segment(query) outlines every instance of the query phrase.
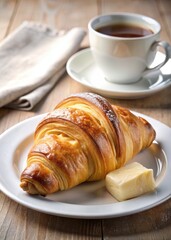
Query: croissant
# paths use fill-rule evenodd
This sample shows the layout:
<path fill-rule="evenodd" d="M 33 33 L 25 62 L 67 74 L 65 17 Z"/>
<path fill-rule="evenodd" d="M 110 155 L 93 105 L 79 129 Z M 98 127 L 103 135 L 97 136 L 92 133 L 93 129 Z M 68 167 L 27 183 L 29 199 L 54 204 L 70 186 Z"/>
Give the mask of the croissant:
<path fill-rule="evenodd" d="M 155 131 L 151 125 L 144 119 L 136 116 L 127 109 L 117 106 L 113 106 L 104 98 L 96 94 L 90 93 L 79 93 L 71 96 L 65 99 L 57 105 L 53 111 L 49 113 L 38 125 L 35 131 L 34 138 L 34 144 L 28 155 L 27 166 L 21 175 L 21 180 L 20 187 L 30 194 L 38 194 L 45 195 L 59 191 L 66 190 L 86 181 L 94 181 L 104 179 L 107 173 L 121 167 L 143 149 L 150 146 L 155 137 Z"/>

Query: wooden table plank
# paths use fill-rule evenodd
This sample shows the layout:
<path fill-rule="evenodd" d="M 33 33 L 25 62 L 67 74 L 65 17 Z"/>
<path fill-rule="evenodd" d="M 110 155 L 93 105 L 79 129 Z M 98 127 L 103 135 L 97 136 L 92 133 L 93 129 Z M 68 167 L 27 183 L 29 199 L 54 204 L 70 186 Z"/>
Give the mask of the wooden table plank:
<path fill-rule="evenodd" d="M 6 239 L 13 240 L 13 239 L 18 240 L 35 240 L 39 239 L 41 240 L 45 239 L 49 240 L 64 239 L 72 239 L 90 239 L 88 240 L 95 239 L 101 239 L 101 220 L 91 220 L 75 219 L 52 216 L 47 214 L 40 213 L 36 211 L 29 209 L 7 199 L 7 202 L 5 210 L 3 210 L 4 218 L 0 227 L 0 240 Z"/>
<path fill-rule="evenodd" d="M 8 30 L 10 26 L 11 21 L 13 20 L 13 16 L 15 15 L 15 10 L 17 6 L 18 2 L 17 0 L 13 1 L 15 0 L 0 0 L 0 41 L 8 34 Z"/>
<path fill-rule="evenodd" d="M 50 10 L 49 12 L 45 11 L 45 9 L 42 4 L 42 0 L 31 0 L 27 1 L 23 0 L 20 0 L 16 13 L 16 15 L 10 27 L 9 33 L 10 32 L 11 32 L 17 27 L 25 20 L 29 21 L 33 21 L 43 23 L 60 30 L 62 29 L 67 30 L 71 29 L 73 27 L 82 27 L 87 30 L 87 26 L 88 20 L 86 19 L 90 19 L 94 16 L 97 15 L 98 11 L 96 0 L 88 0 L 84 1 L 74 0 L 72 3 L 72 5 L 70 0 L 59 1 L 58 8 L 55 15 L 53 24 L 51 25 L 52 22 L 48 16 L 48 12 L 50 15 Z M 87 37 L 85 42 L 84 40 L 85 45 L 87 45 Z M 84 11 L 80 11 L 81 7 Z M 84 17 L 84 12 L 87 14 Z"/>
<path fill-rule="evenodd" d="M 165 40 L 169 40 L 167 41 L 171 42 L 171 26 L 170 28 L 171 24 L 171 1 L 169 0 L 155 0 L 157 1 L 157 5 L 160 13 L 161 18 L 163 19 L 164 25 L 163 27 L 165 28 L 162 30 L 167 32 L 168 39 L 166 38 Z"/>
<path fill-rule="evenodd" d="M 122 218 L 111 219 L 105 220 L 103 223 L 103 233 L 106 238 L 110 240 L 110 239 L 125 240 L 149 240 L 153 239 L 157 240 L 164 239 L 169 239 L 169 236 L 171 236 L 171 201 L 169 200 L 165 202 L 165 203 L 158 206 L 149 210 L 142 212 L 138 214 L 134 214 L 130 216 L 120 217 Z"/>

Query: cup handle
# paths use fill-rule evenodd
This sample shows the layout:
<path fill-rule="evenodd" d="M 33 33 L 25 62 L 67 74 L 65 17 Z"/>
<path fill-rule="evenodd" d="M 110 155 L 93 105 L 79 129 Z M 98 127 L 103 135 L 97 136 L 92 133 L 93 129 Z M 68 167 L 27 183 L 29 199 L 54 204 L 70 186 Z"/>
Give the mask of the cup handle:
<path fill-rule="evenodd" d="M 153 49 L 155 50 L 157 46 L 159 46 L 163 48 L 165 52 L 165 58 L 163 62 L 152 68 L 148 68 L 148 66 L 144 71 L 145 74 L 155 70 L 159 70 L 162 66 L 166 64 L 167 62 L 171 57 L 171 45 L 165 41 L 158 41 L 154 43 L 153 43 L 151 47 L 153 51 Z"/>

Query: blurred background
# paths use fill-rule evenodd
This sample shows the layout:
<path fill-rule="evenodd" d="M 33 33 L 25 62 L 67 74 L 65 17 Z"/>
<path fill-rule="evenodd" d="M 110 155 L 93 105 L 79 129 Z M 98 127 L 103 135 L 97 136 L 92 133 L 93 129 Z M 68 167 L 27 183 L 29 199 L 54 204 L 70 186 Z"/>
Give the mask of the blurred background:
<path fill-rule="evenodd" d="M 80 0 L 17 0 L 0 0 L 0 40 L 2 39 L 18 26 L 25 20 L 41 22 L 56 28 L 59 29 L 63 29 L 67 30 L 73 27 L 78 26 L 83 27 L 87 29 L 87 24 L 90 18 L 98 14 L 103 14 L 109 12 L 133 12 L 142 14 L 147 15 L 158 20 L 163 28 L 167 26 L 168 27 L 167 31 L 162 31 L 161 38 L 167 41 L 171 42 L 171 29 L 169 26 L 171 26 L 171 0 L 88 0 L 84 1 Z M 87 40 L 86 38 L 83 44 L 88 44 Z"/>

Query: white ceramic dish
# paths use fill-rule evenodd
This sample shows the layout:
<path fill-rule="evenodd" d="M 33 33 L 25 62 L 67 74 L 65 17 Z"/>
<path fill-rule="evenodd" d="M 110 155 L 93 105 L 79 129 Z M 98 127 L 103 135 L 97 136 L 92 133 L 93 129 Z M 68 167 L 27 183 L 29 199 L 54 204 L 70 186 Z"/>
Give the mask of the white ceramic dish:
<path fill-rule="evenodd" d="M 72 56 L 68 61 L 66 66 L 68 74 L 76 81 L 83 85 L 100 94 L 108 97 L 124 99 L 134 99 L 149 96 L 158 92 L 162 90 L 171 85 L 171 58 L 166 65 L 159 70 L 149 74 L 146 74 L 142 79 L 135 83 L 131 84 L 117 84 L 106 81 L 100 69 L 95 64 L 91 50 L 89 48 L 80 51 Z M 164 54 L 158 52 L 155 61 L 153 65 L 159 64 L 164 59 Z"/>
<path fill-rule="evenodd" d="M 1 164 L 0 171 L 0 190 L 9 197 L 15 201 L 29 208 L 42 212 L 60 216 L 79 218 L 108 218 L 127 215 L 142 211 L 153 207 L 163 202 L 169 198 L 171 193 L 170 181 L 171 165 L 171 152 L 170 143 L 171 129 L 165 125 L 153 119 L 140 114 L 145 118 L 153 125 L 157 133 L 156 143 L 153 144 L 153 147 L 140 153 L 131 161 L 136 161 L 140 162 L 145 166 L 153 169 L 157 185 L 156 191 L 133 199 L 121 202 L 117 202 L 105 189 L 104 181 L 101 181 L 93 183 L 84 183 L 70 190 L 46 196 L 47 197 L 37 196 L 31 196 L 26 193 L 19 187 L 20 181 L 20 175 L 26 164 L 26 157 L 32 143 L 34 130 L 38 123 L 43 118 L 43 114 L 26 120 L 16 125 L 9 129 L 0 136 L 0 142 L 1 146 L 0 157 Z"/>

